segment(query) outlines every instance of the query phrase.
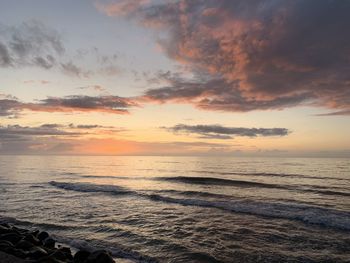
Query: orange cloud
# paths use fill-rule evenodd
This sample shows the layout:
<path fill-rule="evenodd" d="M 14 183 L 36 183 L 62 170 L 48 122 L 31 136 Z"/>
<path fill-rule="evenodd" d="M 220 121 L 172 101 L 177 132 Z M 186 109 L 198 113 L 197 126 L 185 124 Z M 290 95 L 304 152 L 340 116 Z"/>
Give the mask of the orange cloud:
<path fill-rule="evenodd" d="M 312 0 L 308 1 L 280 1 L 268 3 L 257 1 L 234 0 L 174 1 L 155 1 L 139 2 L 122 0 L 106 5 L 100 5 L 100 10 L 110 15 L 132 17 L 143 25 L 165 33 L 158 44 L 171 59 L 187 65 L 196 77 L 189 80 L 178 78 L 169 79 L 170 86 L 149 89 L 145 95 L 145 100 L 163 103 L 169 101 L 180 103 L 190 103 L 201 109 L 229 111 L 242 111 L 272 109 L 281 109 L 298 105 L 310 105 L 331 108 L 345 114 L 349 111 L 350 94 L 349 89 L 350 77 L 348 73 L 350 61 L 350 36 L 346 33 L 350 23 L 349 15 L 350 4 L 343 1 Z"/>

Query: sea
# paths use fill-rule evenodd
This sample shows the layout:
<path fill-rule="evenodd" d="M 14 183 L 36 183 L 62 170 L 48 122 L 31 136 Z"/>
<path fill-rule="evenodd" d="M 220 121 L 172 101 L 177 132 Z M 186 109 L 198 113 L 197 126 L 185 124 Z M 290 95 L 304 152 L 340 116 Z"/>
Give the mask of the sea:
<path fill-rule="evenodd" d="M 68 245 L 73 249 L 105 249 L 110 251 L 117 262 L 350 262 L 350 159 L 342 158 L 271 158 L 130 156 L 0 156 L 0 221 L 28 228 L 46 230 L 60 242 Z"/>

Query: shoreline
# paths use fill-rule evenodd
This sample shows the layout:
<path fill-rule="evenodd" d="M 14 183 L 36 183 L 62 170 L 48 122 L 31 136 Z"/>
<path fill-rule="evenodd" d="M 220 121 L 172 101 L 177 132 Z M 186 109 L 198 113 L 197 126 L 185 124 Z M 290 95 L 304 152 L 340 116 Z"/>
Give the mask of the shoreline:
<path fill-rule="evenodd" d="M 72 248 L 67 245 L 57 242 L 50 234 L 45 231 L 36 230 L 32 230 L 16 227 L 15 225 L 6 223 L 0 223 L 0 262 L 7 263 L 22 263 L 29 262 L 56 263 L 115 263 L 115 261 L 112 257 L 110 252 L 106 250 L 96 250 L 91 252 L 86 250 L 77 250 Z"/>

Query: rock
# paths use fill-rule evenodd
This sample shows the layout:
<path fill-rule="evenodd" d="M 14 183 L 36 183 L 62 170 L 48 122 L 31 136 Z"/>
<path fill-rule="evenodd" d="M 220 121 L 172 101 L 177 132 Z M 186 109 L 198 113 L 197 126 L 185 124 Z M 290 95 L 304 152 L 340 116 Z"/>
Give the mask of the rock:
<path fill-rule="evenodd" d="M 10 241 L 4 240 L 0 240 L 0 245 L 8 246 L 13 247 L 13 245 Z"/>
<path fill-rule="evenodd" d="M 2 249 L 0 249 L 4 252 L 15 256 L 21 258 L 25 258 L 27 254 L 23 250 L 17 249 L 13 247 L 7 247 Z"/>
<path fill-rule="evenodd" d="M 104 250 L 98 250 L 93 252 L 89 255 L 89 256 L 86 261 L 86 263 L 115 263 L 115 262 L 108 252 Z"/>
<path fill-rule="evenodd" d="M 14 247 L 7 244 L 1 243 L 0 244 L 0 251 L 4 251 L 4 252 L 8 250 L 9 248 L 13 248 Z"/>
<path fill-rule="evenodd" d="M 14 263 L 12 262 L 21 263 L 25 263 L 27 262 L 19 258 L 12 255 L 6 253 L 0 252 L 0 255 L 1 263 Z"/>
<path fill-rule="evenodd" d="M 63 261 L 53 258 L 49 257 L 45 257 L 41 259 L 36 261 L 36 262 L 43 263 L 65 263 L 67 262 Z"/>
<path fill-rule="evenodd" d="M 20 249 L 29 250 L 31 248 L 35 246 L 35 245 L 30 242 L 26 240 L 22 240 L 20 241 L 16 244 L 16 248 Z"/>
<path fill-rule="evenodd" d="M 43 241 L 50 236 L 49 235 L 47 232 L 43 231 L 44 232 L 40 232 L 37 236 L 37 238 L 41 241 Z"/>
<path fill-rule="evenodd" d="M 33 244 L 36 245 L 41 245 L 41 241 L 32 234 L 29 234 L 25 236 L 24 239 L 24 240 L 28 241 Z"/>
<path fill-rule="evenodd" d="M 85 263 L 87 259 L 90 255 L 91 253 L 87 251 L 83 250 L 78 251 L 74 256 L 73 261 L 75 263 Z"/>
<path fill-rule="evenodd" d="M 5 240 L 11 242 L 13 244 L 17 244 L 22 238 L 23 237 L 19 235 L 14 233 L 7 233 L 9 234 L 4 234 L 0 235 L 0 240 Z"/>
<path fill-rule="evenodd" d="M 70 260 L 73 260 L 73 258 L 70 248 L 66 247 L 62 247 L 57 250 L 65 254 L 66 258 Z"/>
<path fill-rule="evenodd" d="M 44 240 L 44 246 L 48 248 L 54 248 L 55 246 L 55 240 L 52 239 L 52 238 L 48 238 Z"/>
<path fill-rule="evenodd" d="M 20 228 L 13 226 L 12 227 L 12 231 L 14 231 L 14 232 L 19 234 L 22 235 L 28 233 L 29 231 L 25 229 Z"/>
<path fill-rule="evenodd" d="M 13 232 L 12 231 L 12 230 L 1 225 L 0 226 L 0 234 L 5 234 Z"/>
<path fill-rule="evenodd" d="M 9 224 L 5 223 L 1 223 L 0 225 L 3 227 L 10 229 L 11 227 Z"/>
<path fill-rule="evenodd" d="M 66 255 L 61 251 L 57 250 L 58 251 L 55 251 L 51 254 L 50 254 L 48 258 L 54 259 L 62 261 L 66 261 L 67 259 Z"/>
<path fill-rule="evenodd" d="M 31 258 L 32 259 L 39 259 L 48 255 L 46 251 L 43 248 L 36 246 L 34 247 L 33 247 L 28 251 L 27 256 Z"/>

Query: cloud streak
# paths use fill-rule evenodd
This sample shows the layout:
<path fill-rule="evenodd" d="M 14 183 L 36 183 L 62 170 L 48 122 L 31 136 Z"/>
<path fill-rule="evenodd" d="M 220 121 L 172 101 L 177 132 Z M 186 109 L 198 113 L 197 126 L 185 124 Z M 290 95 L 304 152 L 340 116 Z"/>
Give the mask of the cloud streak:
<path fill-rule="evenodd" d="M 201 109 L 228 111 L 244 111 L 274 109 L 280 109 L 301 105 L 308 105 L 332 109 L 337 113 L 333 115 L 349 114 L 350 104 L 350 77 L 349 73 L 350 57 L 350 35 L 345 33 L 350 25 L 350 1 L 311 0 L 261 1 L 230 0 L 174 1 L 130 1 L 122 0 L 106 3 L 99 2 L 98 9 L 110 16 L 123 16 L 137 21 L 144 26 L 160 32 L 158 42 L 167 56 L 190 69 L 195 78 L 188 80 L 169 78 L 167 86 L 149 89 L 145 94 L 145 99 L 151 102 L 165 102 L 190 103 Z"/>
<path fill-rule="evenodd" d="M 0 116 L 17 117 L 20 112 L 24 110 L 27 110 L 43 112 L 97 112 L 117 114 L 129 114 L 128 108 L 137 107 L 139 104 L 132 99 L 115 96 L 96 96 L 98 97 L 79 95 L 71 95 L 73 96 L 57 97 L 49 97 L 38 101 L 34 103 L 29 103 L 21 102 L 15 98 L 7 96 L 7 97 L 0 98 Z"/>
<path fill-rule="evenodd" d="M 233 127 L 226 127 L 219 125 L 192 125 L 178 124 L 172 127 L 163 127 L 166 129 L 174 133 L 178 133 L 195 134 L 200 136 L 200 138 L 213 139 L 231 139 L 236 136 L 245 137 L 255 137 L 260 136 L 264 137 L 271 136 L 286 136 L 291 132 L 285 128 L 255 128 Z"/>
<path fill-rule="evenodd" d="M 0 126 L 0 137 L 1 141 L 22 141 L 31 140 L 32 137 L 51 136 L 72 136 L 83 135 L 79 132 L 71 132 L 59 129 L 57 125 L 45 125 L 37 127 L 32 127 L 17 125 L 9 125 L 7 126 Z"/>

